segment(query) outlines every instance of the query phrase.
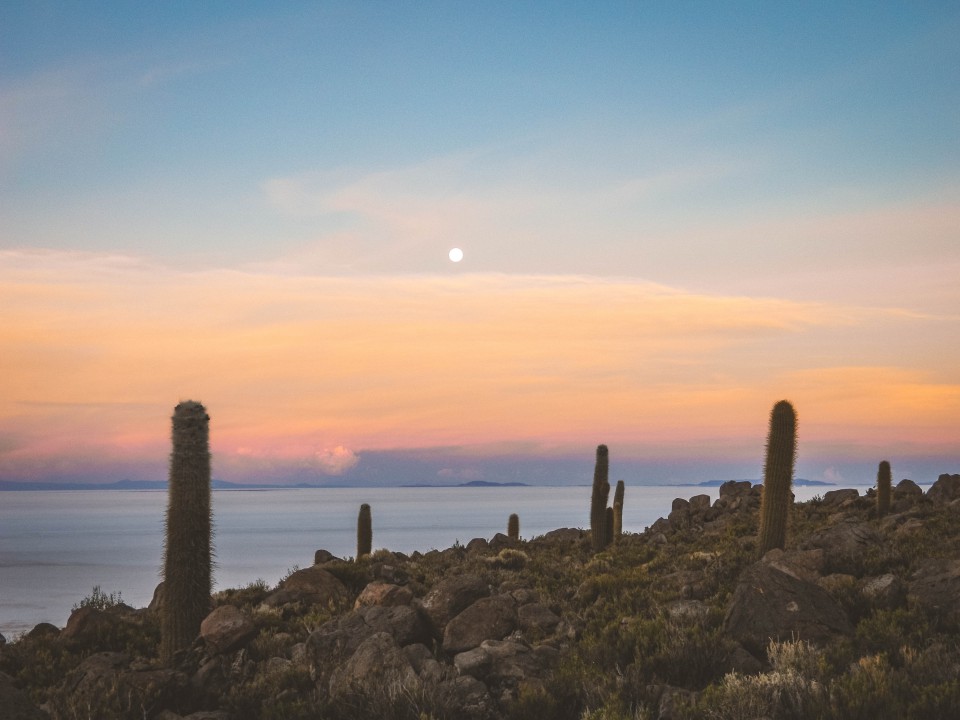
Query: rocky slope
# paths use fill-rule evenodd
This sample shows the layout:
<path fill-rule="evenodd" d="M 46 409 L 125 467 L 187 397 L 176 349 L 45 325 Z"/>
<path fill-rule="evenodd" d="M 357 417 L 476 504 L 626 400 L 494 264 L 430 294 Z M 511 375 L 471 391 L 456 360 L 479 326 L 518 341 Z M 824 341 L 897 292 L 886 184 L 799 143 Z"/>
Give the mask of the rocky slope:
<path fill-rule="evenodd" d="M 528 541 L 473 539 L 467 546 L 409 556 L 382 550 L 358 563 L 317 551 L 314 566 L 293 573 L 273 589 L 261 583 L 217 594 L 194 646 L 167 668 L 157 662 L 159 593 L 149 609 L 86 606 L 75 612 L 64 629 L 42 624 L 17 641 L 0 646 L 0 705 L 4 718 L 129 718 L 215 720 L 255 718 L 475 718 L 655 718 L 960 717 L 960 475 L 944 475 L 925 493 L 908 479 L 896 486 L 891 514 L 878 519 L 872 494 L 840 489 L 792 508 L 787 547 L 756 558 L 756 517 L 762 488 L 745 483 L 725 483 L 712 506 L 707 495 L 674 501 L 672 512 L 643 533 L 623 535 L 609 550 L 593 555 L 588 532 L 565 528 Z"/>

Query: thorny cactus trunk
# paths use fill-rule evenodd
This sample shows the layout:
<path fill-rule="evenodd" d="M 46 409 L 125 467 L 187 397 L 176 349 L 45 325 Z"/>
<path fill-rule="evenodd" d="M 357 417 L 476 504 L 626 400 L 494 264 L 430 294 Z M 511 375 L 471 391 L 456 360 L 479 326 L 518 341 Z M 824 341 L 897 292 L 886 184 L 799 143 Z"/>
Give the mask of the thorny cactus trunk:
<path fill-rule="evenodd" d="M 369 504 L 365 503 L 361 505 L 358 516 L 357 531 L 357 560 L 372 553 L 372 524 L 371 509 Z"/>
<path fill-rule="evenodd" d="M 620 537 L 622 533 L 622 519 L 625 489 L 625 484 L 623 480 L 619 480 L 617 484 L 614 496 L 613 509 L 613 541 L 616 542 Z"/>
<path fill-rule="evenodd" d="M 519 539 L 519 518 L 517 514 L 511 514 L 508 519 L 507 532 L 508 536 L 511 540 L 518 541 Z"/>
<path fill-rule="evenodd" d="M 177 405 L 172 420 L 172 452 L 170 462 L 164 555 L 163 608 L 161 623 L 161 660 L 168 665 L 177 651 L 189 647 L 198 634 L 202 620 L 209 613 L 212 582 L 211 509 L 211 465 L 209 449 L 209 417 L 201 403 L 186 401 Z"/>
<path fill-rule="evenodd" d="M 606 445 L 598 445 L 596 452 L 596 460 L 592 491 L 590 515 L 592 547 L 595 552 L 603 550 L 606 546 L 609 533 L 607 526 L 607 501 L 609 494 L 608 470 L 609 466 L 608 449 Z"/>
<path fill-rule="evenodd" d="M 795 410 L 787 400 L 776 403 L 771 413 L 770 424 L 766 453 L 763 492 L 760 514 L 759 549 L 761 557 L 768 551 L 775 548 L 783 548 L 785 544 L 787 522 L 792 499 L 791 487 L 796 451 L 796 434 L 797 424 Z"/>
<path fill-rule="evenodd" d="M 878 469 L 877 484 L 877 512 L 879 517 L 882 517 L 890 511 L 891 497 L 892 473 L 890 463 L 885 460 L 880 462 Z"/>

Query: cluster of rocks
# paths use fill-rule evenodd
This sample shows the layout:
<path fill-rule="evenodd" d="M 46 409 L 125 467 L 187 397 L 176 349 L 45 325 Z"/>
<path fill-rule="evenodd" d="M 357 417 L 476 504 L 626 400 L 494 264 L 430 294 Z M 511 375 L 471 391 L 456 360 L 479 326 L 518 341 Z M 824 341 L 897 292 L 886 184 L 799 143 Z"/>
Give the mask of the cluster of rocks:
<path fill-rule="evenodd" d="M 140 713 L 159 720 L 230 720 L 221 703 L 233 687 L 268 683 L 270 678 L 293 674 L 307 681 L 312 695 L 324 702 L 389 706 L 395 700 L 410 697 L 468 720 L 496 719 L 524 688 L 543 688 L 565 652 L 578 638 L 579 620 L 569 606 L 545 603 L 535 589 L 537 580 L 522 571 L 534 553 L 548 547 L 561 557 L 587 545 L 590 539 L 579 529 L 561 529 L 523 544 L 500 535 L 436 554 L 450 556 L 449 573 L 429 588 L 409 580 L 410 558 L 380 550 L 368 570 L 373 582 L 350 589 L 336 570 L 348 564 L 320 550 L 313 566 L 293 573 L 271 592 L 264 592 L 255 606 L 224 602 L 203 621 L 197 642 L 168 669 L 117 648 L 115 638 L 132 637 L 155 621 L 163 593 L 158 592 L 150 608 L 138 610 L 121 605 L 102 610 L 89 607 L 74 612 L 63 631 L 51 625 L 37 625 L 27 638 L 48 637 L 66 645 L 94 651 L 64 678 L 57 694 L 79 707 L 101 708 L 106 695 L 129 706 L 102 709 L 118 717 Z M 846 609 L 920 607 L 960 629 L 960 558 L 946 556 L 917 563 L 911 573 L 878 572 L 887 543 L 906 542 L 923 531 L 927 512 L 934 503 L 960 510 L 960 475 L 944 475 L 926 492 L 907 479 L 895 487 L 891 513 L 877 519 L 873 491 L 834 490 L 811 502 L 823 519 L 816 531 L 790 542 L 790 550 L 774 550 L 742 571 L 727 609 L 724 627 L 735 647 L 729 669 L 759 672 L 769 640 L 799 638 L 822 644 L 854 632 L 855 621 Z M 757 513 L 763 486 L 731 481 L 720 487 L 719 498 L 712 504 L 707 494 L 674 501 L 669 517 L 657 520 L 637 541 L 661 546 L 675 542 L 679 532 L 721 533 L 742 514 Z M 714 589 L 697 570 L 679 569 L 660 578 L 661 586 L 677 591 L 665 610 L 679 620 L 705 616 Z M 10 677 L 0 674 L 0 708 L 14 720 L 39 720 L 48 714 L 32 705 Z M 318 621 L 306 637 L 279 632 L 264 640 L 270 621 L 315 611 Z M 456 559 L 481 557 L 488 567 L 516 570 L 494 586 Z M 660 716 L 669 717 L 670 698 L 689 691 L 665 687 Z M 584 586 L 565 596 L 583 603 L 593 602 Z M 716 554 L 699 551 L 706 563 Z"/>

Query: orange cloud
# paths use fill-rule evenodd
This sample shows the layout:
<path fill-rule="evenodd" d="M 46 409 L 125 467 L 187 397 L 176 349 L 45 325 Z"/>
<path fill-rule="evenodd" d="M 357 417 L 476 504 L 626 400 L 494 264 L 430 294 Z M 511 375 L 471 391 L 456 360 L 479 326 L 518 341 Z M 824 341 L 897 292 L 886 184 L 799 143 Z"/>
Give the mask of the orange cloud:
<path fill-rule="evenodd" d="M 877 336 L 889 327 L 917 326 L 921 344 L 924 319 L 898 312 L 760 298 L 699 295 L 630 279 L 486 275 L 331 278 L 216 271 L 189 273 L 154 267 L 126 259 L 69 254 L 0 252 L 0 301 L 8 310 L 0 334 L 0 474 L 14 474 L 29 458 L 101 453 L 166 461 L 170 409 L 182 398 L 204 401 L 211 413 L 213 448 L 231 473 L 255 466 L 265 473 L 296 465 L 325 475 L 348 471 L 364 449 L 528 442 L 538 446 L 608 442 L 664 454 L 694 445 L 715 453 L 757 443 L 772 402 L 784 396 L 796 401 L 806 437 L 885 438 L 897 433 L 919 440 L 924 433 L 938 442 L 956 431 L 960 417 L 957 384 L 931 381 L 935 370 L 872 365 Z M 824 370 L 824 357 L 843 360 Z"/>

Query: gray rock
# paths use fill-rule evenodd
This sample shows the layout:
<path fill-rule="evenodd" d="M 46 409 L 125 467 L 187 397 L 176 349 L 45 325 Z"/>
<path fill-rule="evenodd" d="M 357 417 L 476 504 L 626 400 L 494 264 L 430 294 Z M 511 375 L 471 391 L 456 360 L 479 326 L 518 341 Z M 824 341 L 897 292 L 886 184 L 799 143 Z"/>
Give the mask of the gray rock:
<path fill-rule="evenodd" d="M 893 490 L 893 495 L 894 499 L 899 499 L 905 497 L 919 497 L 924 495 L 923 490 L 916 483 L 909 479 L 904 479 L 899 483 L 897 484 Z"/>
<path fill-rule="evenodd" d="M 834 572 L 849 572 L 857 575 L 861 563 L 866 556 L 880 547 L 881 538 L 877 530 L 872 525 L 848 520 L 812 534 L 808 539 L 806 545 L 813 548 L 821 548 L 824 552 L 826 565 Z"/>
<path fill-rule="evenodd" d="M 27 633 L 25 637 L 33 640 L 46 637 L 58 637 L 61 631 L 58 627 L 50 623 L 43 622 L 36 625 Z"/>
<path fill-rule="evenodd" d="M 890 573 L 877 577 L 865 578 L 860 584 L 860 592 L 863 597 L 876 607 L 887 609 L 895 609 L 905 605 L 907 597 L 907 585 L 896 576 Z"/>
<path fill-rule="evenodd" d="M 317 565 L 340 559 L 324 549 L 319 549 L 315 552 L 314 561 L 314 565 Z"/>
<path fill-rule="evenodd" d="M 200 635 L 211 654 L 230 653 L 242 647 L 257 634 L 257 629 L 252 620 L 236 607 L 231 605 L 222 605 L 209 614 L 202 622 L 200 628 Z"/>
<path fill-rule="evenodd" d="M 855 489 L 839 489 L 829 491 L 825 493 L 822 500 L 822 504 L 827 507 L 846 507 L 859 498 L 859 492 Z"/>
<path fill-rule="evenodd" d="M 489 673 L 493 663 L 491 655 L 483 647 L 477 647 L 455 655 L 453 663 L 459 675 L 469 675 L 478 679 L 483 680 Z"/>
<path fill-rule="evenodd" d="M 938 479 L 927 491 L 926 496 L 931 500 L 935 502 L 947 503 L 960 498 L 960 474 L 949 475 L 947 474 L 941 474 Z"/>
<path fill-rule="evenodd" d="M 390 583 L 376 581 L 369 584 L 363 589 L 355 601 L 354 608 L 377 605 L 382 606 L 391 606 L 410 605 L 413 599 L 413 594 L 408 588 Z"/>
<path fill-rule="evenodd" d="M 479 599 L 489 595 L 489 587 L 479 576 L 467 574 L 446 578 L 436 585 L 423 599 L 420 605 L 428 620 L 435 635 L 441 637 L 448 622 L 455 616 Z"/>
<path fill-rule="evenodd" d="M 736 481 L 733 480 L 722 483 L 719 489 L 719 498 L 732 498 L 744 496 L 748 496 L 751 492 L 753 486 L 750 481 Z"/>
<path fill-rule="evenodd" d="M 806 581 L 764 562 L 758 562 L 744 571 L 736 588 L 725 621 L 725 626 L 730 635 L 758 657 L 762 657 L 770 640 L 785 640 L 794 638 L 822 644 L 838 635 L 849 635 L 853 629 L 845 613 L 826 591 L 817 585 Z"/>
<path fill-rule="evenodd" d="M 922 608 L 933 615 L 950 629 L 960 627 L 960 560 L 947 558 L 940 558 L 923 561 L 909 582 L 908 598 L 910 602 Z"/>
<path fill-rule="evenodd" d="M 301 602 L 313 604 L 341 606 L 349 601 L 350 595 L 347 589 L 340 580 L 326 570 L 317 565 L 293 573 L 281 583 L 279 589 L 267 597 L 263 603 L 270 607 L 275 607 L 294 602 Z"/>
<path fill-rule="evenodd" d="M 709 510 L 711 505 L 710 496 L 706 494 L 698 494 L 698 495 L 691 497 L 689 501 L 689 505 L 691 512 L 697 513 L 701 513 Z"/>
<path fill-rule="evenodd" d="M 26 692 L 16 688 L 12 678 L 4 673 L 0 673 L 0 708 L 2 708 L 2 715 L 5 720 L 46 720 L 48 716 L 33 704 Z"/>
<path fill-rule="evenodd" d="M 434 694 L 437 704 L 446 709 L 449 716 L 455 717 L 459 720 L 489 720 L 499 716 L 495 711 L 495 703 L 484 683 L 468 675 L 464 675 L 459 677 L 439 683 L 435 689 Z"/>
<path fill-rule="evenodd" d="M 509 595 L 498 595 L 479 599 L 447 623 L 443 638 L 443 648 L 445 652 L 454 654 L 479 646 L 484 640 L 491 639 L 499 640 L 507 636 L 516 629 L 518 620 L 515 602 Z"/>
<path fill-rule="evenodd" d="M 547 607 L 538 603 L 530 603 L 520 606 L 517 612 L 519 627 L 525 630 L 536 630 L 546 632 L 552 631 L 560 622 L 560 618 Z M 516 592 L 511 595 L 516 599 Z"/>
<path fill-rule="evenodd" d="M 424 619 L 414 608 L 407 606 L 384 607 L 380 606 L 366 606 L 330 620 L 307 638 L 308 654 L 316 670 L 322 674 L 329 671 L 329 665 L 353 654 L 362 642 L 374 634 L 387 632 L 400 647 L 412 644 L 430 642 L 431 636 Z"/>
<path fill-rule="evenodd" d="M 416 692 L 422 685 L 407 656 L 390 633 L 378 632 L 370 636 L 361 643 L 346 663 L 332 672 L 329 685 L 331 697 L 338 698 L 361 695 L 373 698 L 384 698 L 391 701 L 409 692 Z"/>

